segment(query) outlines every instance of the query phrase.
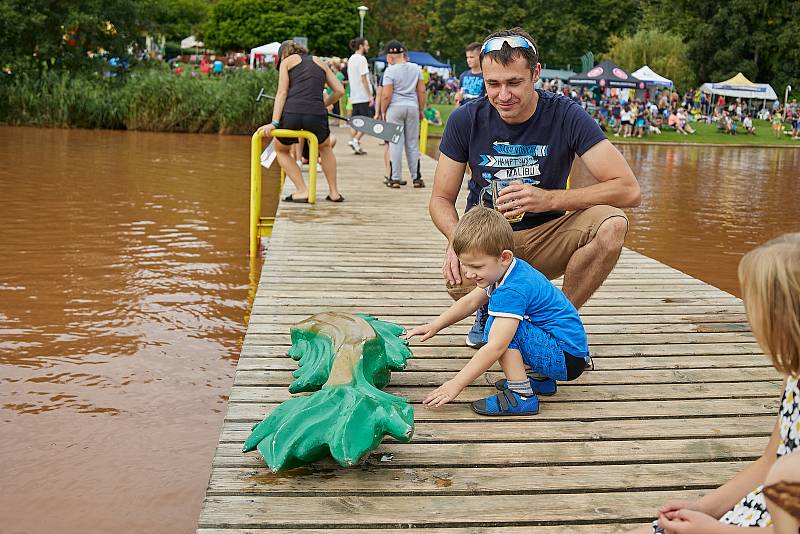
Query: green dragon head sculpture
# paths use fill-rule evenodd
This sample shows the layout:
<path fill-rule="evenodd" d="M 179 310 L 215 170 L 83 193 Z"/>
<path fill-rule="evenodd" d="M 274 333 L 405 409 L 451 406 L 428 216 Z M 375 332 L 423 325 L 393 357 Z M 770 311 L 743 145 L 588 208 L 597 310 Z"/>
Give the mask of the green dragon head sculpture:
<path fill-rule="evenodd" d="M 356 465 L 388 435 L 402 442 L 409 442 L 413 434 L 413 410 L 406 400 L 381 391 L 389 382 L 391 371 L 402 370 L 412 354 L 407 341 L 400 338 L 404 328 L 367 315 L 326 312 L 311 317 L 294 326 L 291 331 L 292 347 L 287 354 L 299 362 L 299 369 L 293 373 L 295 380 L 289 387 L 289 392 L 316 392 L 308 396 L 295 397 L 281 404 L 263 421 L 255 426 L 243 447 L 244 453 L 258 448 L 272 471 L 289 469 L 313 462 L 329 455 L 343 467 Z"/>

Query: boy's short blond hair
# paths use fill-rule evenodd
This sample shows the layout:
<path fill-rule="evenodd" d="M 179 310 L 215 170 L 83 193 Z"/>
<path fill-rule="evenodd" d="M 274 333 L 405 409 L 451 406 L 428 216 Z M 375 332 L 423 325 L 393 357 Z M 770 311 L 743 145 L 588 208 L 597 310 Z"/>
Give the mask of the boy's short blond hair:
<path fill-rule="evenodd" d="M 514 251 L 513 231 L 509 223 L 504 216 L 495 210 L 480 206 L 476 206 L 467 212 L 460 220 L 455 228 L 452 243 L 453 250 L 458 255 L 465 252 L 476 253 L 499 257 L 504 250 Z"/>
<path fill-rule="evenodd" d="M 748 317 L 755 336 L 762 348 L 771 359 L 776 369 L 785 375 L 800 376 L 800 233 L 790 233 L 774 239 L 751 251 L 744 256 L 739 264 L 738 273 Z"/>

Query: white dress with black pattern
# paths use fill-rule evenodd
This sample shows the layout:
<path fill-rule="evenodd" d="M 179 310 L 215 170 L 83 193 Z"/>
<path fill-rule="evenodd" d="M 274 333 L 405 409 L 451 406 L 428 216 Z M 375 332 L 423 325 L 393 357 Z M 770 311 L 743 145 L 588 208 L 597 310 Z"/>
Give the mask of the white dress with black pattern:
<path fill-rule="evenodd" d="M 787 382 L 780 408 L 780 433 L 781 439 L 777 451 L 777 457 L 783 456 L 800 448 L 800 392 L 797 378 L 790 378 Z M 772 521 L 766 505 L 761 485 L 746 496 L 731 510 L 720 519 L 722 523 L 745 527 L 765 527 L 771 525 Z"/>
<path fill-rule="evenodd" d="M 791 378 L 787 381 L 780 408 L 780 431 L 781 441 L 777 450 L 777 457 L 781 457 L 800 448 L 800 389 L 798 389 L 798 378 Z M 742 527 L 765 527 L 772 524 L 771 518 L 766 506 L 762 485 L 747 495 L 720 519 L 721 523 Z M 654 532 L 659 532 L 656 528 L 658 522 L 653 522 Z"/>

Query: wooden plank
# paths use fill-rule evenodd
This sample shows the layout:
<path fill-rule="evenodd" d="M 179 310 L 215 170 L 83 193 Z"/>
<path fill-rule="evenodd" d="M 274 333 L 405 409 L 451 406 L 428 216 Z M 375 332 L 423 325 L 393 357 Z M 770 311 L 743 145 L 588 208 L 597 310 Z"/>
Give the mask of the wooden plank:
<path fill-rule="evenodd" d="M 688 419 L 701 416 L 726 416 L 777 415 L 779 400 L 777 388 L 770 396 L 749 398 L 705 399 L 681 399 L 593 402 L 580 401 L 572 402 L 543 403 L 540 413 L 534 416 L 518 416 L 514 420 L 560 421 L 564 420 L 589 421 L 604 419 L 652 419 L 683 418 Z M 437 409 L 423 409 L 419 403 L 414 404 L 416 422 L 441 421 L 486 421 L 486 417 L 476 414 L 466 406 L 458 404 L 449 404 Z M 262 419 L 266 413 L 272 410 L 278 403 L 256 402 L 241 402 L 231 401 L 228 406 L 227 419 L 235 421 L 252 421 Z"/>
<path fill-rule="evenodd" d="M 658 489 L 700 489 L 716 487 L 731 478 L 750 463 L 732 461 L 728 462 L 687 462 L 676 466 L 669 464 L 632 464 L 615 466 L 612 470 L 606 465 L 584 465 L 496 468 L 422 468 L 392 469 L 369 467 L 361 469 L 321 468 L 314 466 L 290 474 L 272 473 L 262 468 L 223 468 L 215 470 L 210 480 L 208 495 L 338 496 L 344 493 L 359 495 L 472 495 L 507 494 L 512 487 L 518 493 L 579 492 L 595 492 L 612 491 L 624 486 L 629 492 Z"/>
<path fill-rule="evenodd" d="M 663 435 L 665 426 L 670 428 L 669 438 L 689 438 L 769 436 L 776 418 L 772 415 L 752 417 L 721 417 L 715 418 L 701 417 L 683 420 L 678 428 L 672 425 L 673 420 L 638 421 L 634 420 L 602 420 L 577 423 L 573 421 L 553 421 L 545 423 L 535 419 L 520 421 L 510 421 L 506 419 L 490 418 L 474 422 L 421 422 L 416 424 L 413 441 L 418 443 L 465 442 L 504 443 L 513 435 L 514 441 L 527 442 L 542 442 L 563 440 L 563 436 L 569 436 L 572 441 L 587 440 L 600 441 L 604 440 L 645 439 Z M 226 421 L 223 426 L 220 441 L 242 443 L 251 434 L 252 422 L 242 422 Z"/>
<path fill-rule="evenodd" d="M 357 526 L 375 528 L 425 528 L 429 526 L 450 526 L 454 527 L 512 525 L 562 525 L 575 522 L 633 522 L 651 520 L 658 506 L 665 501 L 680 498 L 695 498 L 702 494 L 702 490 L 681 490 L 626 493 L 623 498 L 618 492 L 604 493 L 520 494 L 511 499 L 506 495 L 457 496 L 457 500 L 449 496 L 376 496 L 298 497 L 232 496 L 207 497 L 204 503 L 204 511 L 198 526 L 202 528 L 213 526 L 247 528 L 255 528 L 268 524 L 275 527 L 320 528 Z"/>
<path fill-rule="evenodd" d="M 564 442 L 530 442 L 508 441 L 501 443 L 460 443 L 456 442 L 438 443 L 414 443 L 402 444 L 385 441 L 364 460 L 366 465 L 374 466 L 389 465 L 396 467 L 432 466 L 479 467 L 591 464 L 665 463 L 717 460 L 753 460 L 761 455 L 768 441 L 768 436 L 756 437 L 742 437 L 644 440 Z M 218 447 L 214 461 L 214 466 L 243 467 L 264 466 L 264 461 L 256 450 L 245 454 L 241 452 L 242 442 L 229 443 L 223 442 Z M 319 465 L 332 466 L 337 465 L 331 460 L 322 460 Z"/>
<path fill-rule="evenodd" d="M 736 369 L 731 368 L 691 370 L 630 370 L 616 371 L 596 370 L 586 373 L 578 379 L 578 383 L 590 385 L 673 384 L 705 384 L 721 382 L 729 385 L 738 382 L 746 383 L 766 381 L 779 382 L 783 377 L 771 367 Z M 419 386 L 435 388 L 453 377 L 456 371 L 418 371 L 406 370 L 392 373 L 391 386 Z M 240 369 L 236 374 L 234 386 L 270 386 L 283 387 L 294 380 L 291 371 L 251 371 Z M 503 377 L 501 370 L 485 374 L 474 381 L 474 385 L 482 385 L 492 384 Z M 570 384 L 561 383 L 561 389 Z"/>
<path fill-rule="evenodd" d="M 678 369 L 684 370 L 717 369 L 731 370 L 738 369 L 747 372 L 751 369 L 773 368 L 766 357 L 747 355 L 699 355 L 688 357 L 677 356 L 645 357 L 624 357 L 614 358 L 598 357 L 594 358 L 595 370 L 591 372 L 593 381 L 596 373 L 612 371 Z M 470 355 L 465 352 L 462 356 L 446 358 L 413 358 L 407 362 L 406 371 L 446 371 L 457 372 L 465 365 Z M 286 356 L 270 357 L 246 356 L 239 359 L 237 371 L 273 370 L 294 371 L 297 367 L 297 362 Z M 490 372 L 500 372 L 499 363 L 490 368 Z"/>
<path fill-rule="evenodd" d="M 574 383 L 561 383 L 557 396 L 540 398 L 544 410 L 550 404 L 573 401 L 602 402 L 617 400 L 685 399 L 738 398 L 763 397 L 780 393 L 781 380 L 752 382 L 744 388 L 739 382 L 704 383 L 692 384 L 668 384 L 655 391 L 651 384 L 597 385 Z M 282 402 L 292 397 L 285 387 L 257 386 L 241 386 L 233 385 L 229 400 L 239 402 Z M 436 387 L 395 386 L 390 384 L 384 391 L 402 397 L 414 402 L 420 402 Z M 469 403 L 497 393 L 494 386 L 474 385 L 466 388 L 453 403 L 457 405 Z"/>

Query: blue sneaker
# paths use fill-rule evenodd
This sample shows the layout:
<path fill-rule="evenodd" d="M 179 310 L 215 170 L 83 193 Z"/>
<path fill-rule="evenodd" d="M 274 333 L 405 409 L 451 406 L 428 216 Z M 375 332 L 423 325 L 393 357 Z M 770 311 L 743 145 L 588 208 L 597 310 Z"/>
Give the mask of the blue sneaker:
<path fill-rule="evenodd" d="M 538 413 L 539 409 L 539 401 L 537 396 L 523 397 L 507 388 L 495 395 L 476 401 L 471 404 L 473 411 L 481 415 L 494 416 L 521 415 L 534 415 Z"/>
<path fill-rule="evenodd" d="M 484 331 L 488 317 L 488 305 L 478 309 L 476 313 L 476 319 L 471 329 L 468 333 L 466 339 L 466 345 L 472 348 L 476 348 L 477 349 L 485 345 L 484 338 Z"/>
<path fill-rule="evenodd" d="M 533 392 L 538 395 L 551 396 L 557 392 L 557 385 L 555 380 L 547 377 L 533 376 L 529 374 L 528 376 Z M 495 387 L 499 390 L 504 390 L 508 388 L 507 379 L 503 378 L 495 382 Z"/>

